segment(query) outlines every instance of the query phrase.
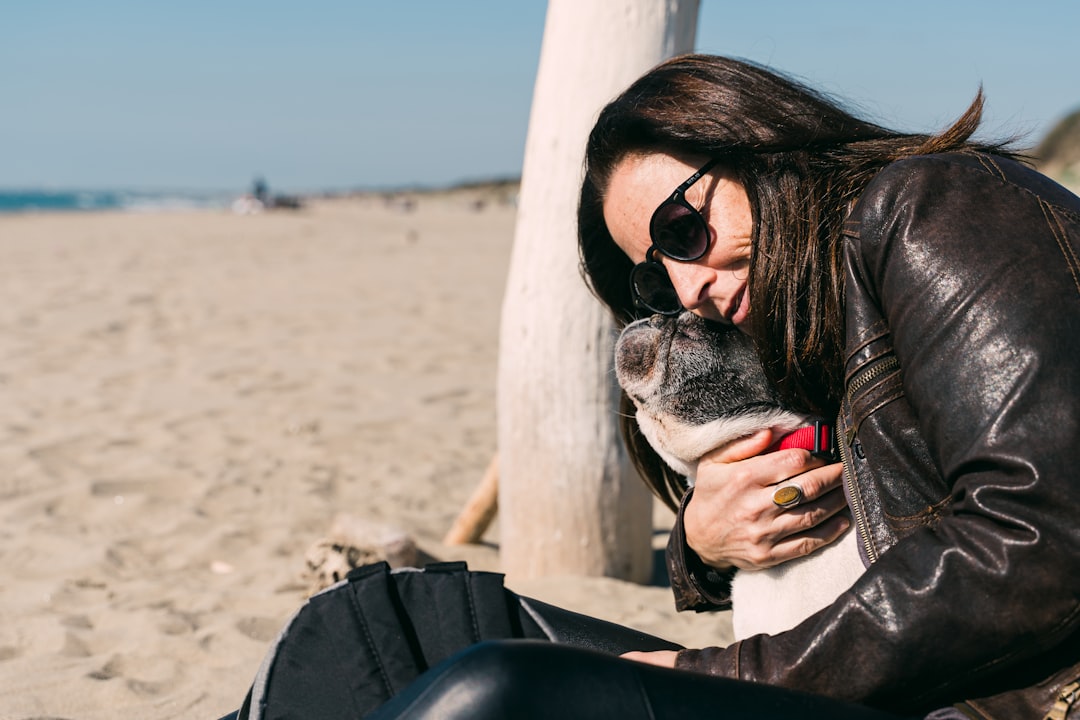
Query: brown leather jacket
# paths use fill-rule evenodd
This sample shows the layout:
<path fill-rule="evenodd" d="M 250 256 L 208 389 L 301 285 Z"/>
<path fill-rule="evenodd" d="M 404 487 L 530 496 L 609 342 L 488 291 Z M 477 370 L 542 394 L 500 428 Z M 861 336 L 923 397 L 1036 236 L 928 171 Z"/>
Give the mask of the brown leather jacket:
<path fill-rule="evenodd" d="M 899 712 L 922 713 L 949 705 L 974 718 L 1005 718 L 1080 717 L 1080 703 L 1069 708 L 1080 689 L 1080 325 L 1080 199 L 1025 166 L 999 158 L 964 153 L 910 158 L 888 166 L 868 185 L 846 222 L 846 396 L 838 423 L 845 487 L 869 570 L 832 605 L 785 634 L 752 637 L 728 647 L 680 651 L 676 667 L 806 690 Z M 727 600 L 723 578 L 708 572 L 685 546 L 680 516 L 669 545 L 669 569 L 679 608 L 721 607 Z"/>

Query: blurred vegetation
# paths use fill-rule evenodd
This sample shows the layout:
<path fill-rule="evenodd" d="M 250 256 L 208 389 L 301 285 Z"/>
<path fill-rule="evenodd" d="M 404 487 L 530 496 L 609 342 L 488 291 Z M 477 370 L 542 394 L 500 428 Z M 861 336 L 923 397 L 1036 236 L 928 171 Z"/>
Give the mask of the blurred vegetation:
<path fill-rule="evenodd" d="M 1080 107 L 1057 123 L 1047 135 L 1031 153 L 1040 171 L 1060 182 L 1075 191 L 1080 191 Z"/>

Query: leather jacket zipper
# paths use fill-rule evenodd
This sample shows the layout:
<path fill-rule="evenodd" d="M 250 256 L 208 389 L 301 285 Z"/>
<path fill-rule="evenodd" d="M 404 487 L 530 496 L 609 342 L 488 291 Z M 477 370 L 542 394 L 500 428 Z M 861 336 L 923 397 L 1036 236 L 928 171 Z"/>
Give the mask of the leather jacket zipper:
<path fill-rule="evenodd" d="M 847 393 L 849 398 L 862 387 L 874 379 L 885 373 L 899 369 L 900 365 L 899 361 L 895 355 L 887 355 L 872 362 L 858 372 L 847 384 Z"/>
<path fill-rule="evenodd" d="M 870 539 L 870 532 L 860 497 L 855 490 L 855 477 L 850 452 L 849 444 L 844 441 L 841 419 L 838 415 L 835 432 L 837 444 L 843 468 L 843 481 L 845 489 L 845 494 L 850 506 L 855 524 L 858 537 L 862 544 L 868 562 L 872 564 L 877 561 L 877 554 Z"/>
<path fill-rule="evenodd" d="M 846 431 L 842 431 L 842 412 L 836 423 L 836 440 L 843 468 L 843 480 L 846 497 L 850 506 L 858 535 L 868 564 L 876 562 L 878 555 L 871 539 L 871 535 L 861 497 L 856 491 L 856 481 L 851 452 L 851 446 L 855 439 L 856 427 L 854 423 Z M 899 369 L 900 365 L 899 360 L 891 354 L 873 361 L 854 375 L 846 385 L 847 402 L 850 407 L 852 395 L 867 384 L 882 375 Z"/>
<path fill-rule="evenodd" d="M 899 369 L 900 365 L 899 360 L 893 355 L 888 355 L 870 363 L 864 368 L 858 371 L 847 384 L 846 393 L 849 404 L 852 397 L 857 391 L 870 382 L 882 375 Z M 847 432 L 845 438 L 838 438 L 842 444 L 851 445 L 854 440 L 856 429 L 854 422 Z"/>

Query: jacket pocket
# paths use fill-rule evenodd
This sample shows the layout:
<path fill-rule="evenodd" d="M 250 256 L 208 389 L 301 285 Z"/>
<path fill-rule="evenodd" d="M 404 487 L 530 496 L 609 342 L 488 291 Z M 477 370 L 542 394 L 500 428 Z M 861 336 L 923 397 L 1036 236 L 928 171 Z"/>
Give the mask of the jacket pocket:
<path fill-rule="evenodd" d="M 845 394 L 842 413 L 845 417 L 843 441 L 853 473 L 861 481 L 849 483 L 848 502 L 865 516 L 862 531 L 880 553 L 902 538 L 923 526 L 934 526 L 950 504 L 950 494 L 929 451 L 916 414 L 907 401 L 901 364 L 893 348 L 891 334 L 884 322 L 873 323 L 851 349 L 846 362 Z M 873 553 L 867 553 L 869 561 L 873 561 Z"/>
<path fill-rule="evenodd" d="M 890 349 L 887 353 L 873 359 L 868 362 L 852 375 L 847 384 L 847 395 L 853 422 L 849 432 L 853 437 L 857 433 L 862 421 L 885 405 L 904 396 L 899 361 Z"/>

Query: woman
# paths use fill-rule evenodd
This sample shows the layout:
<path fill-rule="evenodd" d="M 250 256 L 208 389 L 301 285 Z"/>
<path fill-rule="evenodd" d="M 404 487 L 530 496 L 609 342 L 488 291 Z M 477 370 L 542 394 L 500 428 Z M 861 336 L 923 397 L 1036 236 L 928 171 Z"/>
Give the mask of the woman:
<path fill-rule="evenodd" d="M 735 570 L 769 566 L 812 552 L 855 524 L 867 570 L 836 602 L 786 633 L 748 638 L 727 648 L 630 652 L 627 659 L 551 643 L 508 641 L 480 644 L 425 673 L 378 711 L 375 717 L 722 717 L 727 718 L 1066 717 L 1080 688 L 1080 527 L 1072 515 L 1080 500 L 1080 413 L 1080 199 L 1015 161 L 1004 146 L 973 142 L 982 96 L 954 126 L 940 136 L 904 135 L 858 119 L 803 86 L 751 64 L 718 57 L 684 56 L 651 70 L 603 110 L 589 138 L 579 214 L 581 260 L 588 284 L 621 322 L 643 314 L 689 311 L 752 335 L 768 376 L 792 407 L 838 418 L 837 438 L 843 463 L 824 464 L 802 449 L 761 454 L 772 442 L 767 432 L 735 443 L 702 459 L 690 494 L 627 425 L 630 449 L 653 489 L 679 512 L 667 554 L 678 607 L 706 609 L 727 604 L 726 584 Z M 778 481 L 801 488 L 801 503 L 780 507 L 772 493 Z M 595 624 L 569 642 L 587 646 L 608 631 Z"/>
<path fill-rule="evenodd" d="M 822 97 L 761 68 L 723 58 L 688 56 L 665 63 L 642 78 L 603 111 L 590 137 L 579 214 L 582 262 L 594 292 L 624 321 L 641 312 L 690 310 L 708 319 L 733 324 L 753 337 L 769 377 L 792 406 L 839 418 L 840 449 L 846 460 L 847 491 L 868 572 L 832 606 L 786 634 L 751 638 L 733 647 L 636 656 L 652 663 L 799 689 L 909 713 L 970 699 L 966 712 L 989 717 L 1042 717 L 1058 701 L 1071 702 L 1080 674 L 1080 530 L 1071 509 L 1080 498 L 1077 397 L 1080 382 L 1080 200 L 1017 162 L 1001 146 L 973 143 L 982 96 L 948 132 L 936 137 L 899 134 L 853 118 Z M 724 569 L 771 565 L 812 550 L 840 535 L 849 520 L 837 512 L 841 464 L 822 468 L 781 453 L 750 457 L 769 445 L 768 438 L 753 438 L 701 464 L 694 493 L 684 495 L 668 558 L 679 606 L 699 609 L 725 604 Z M 655 490 L 672 504 L 682 492 L 631 432 L 632 445 Z M 805 498 L 797 516 L 771 505 L 770 485 L 798 474 Z"/>

